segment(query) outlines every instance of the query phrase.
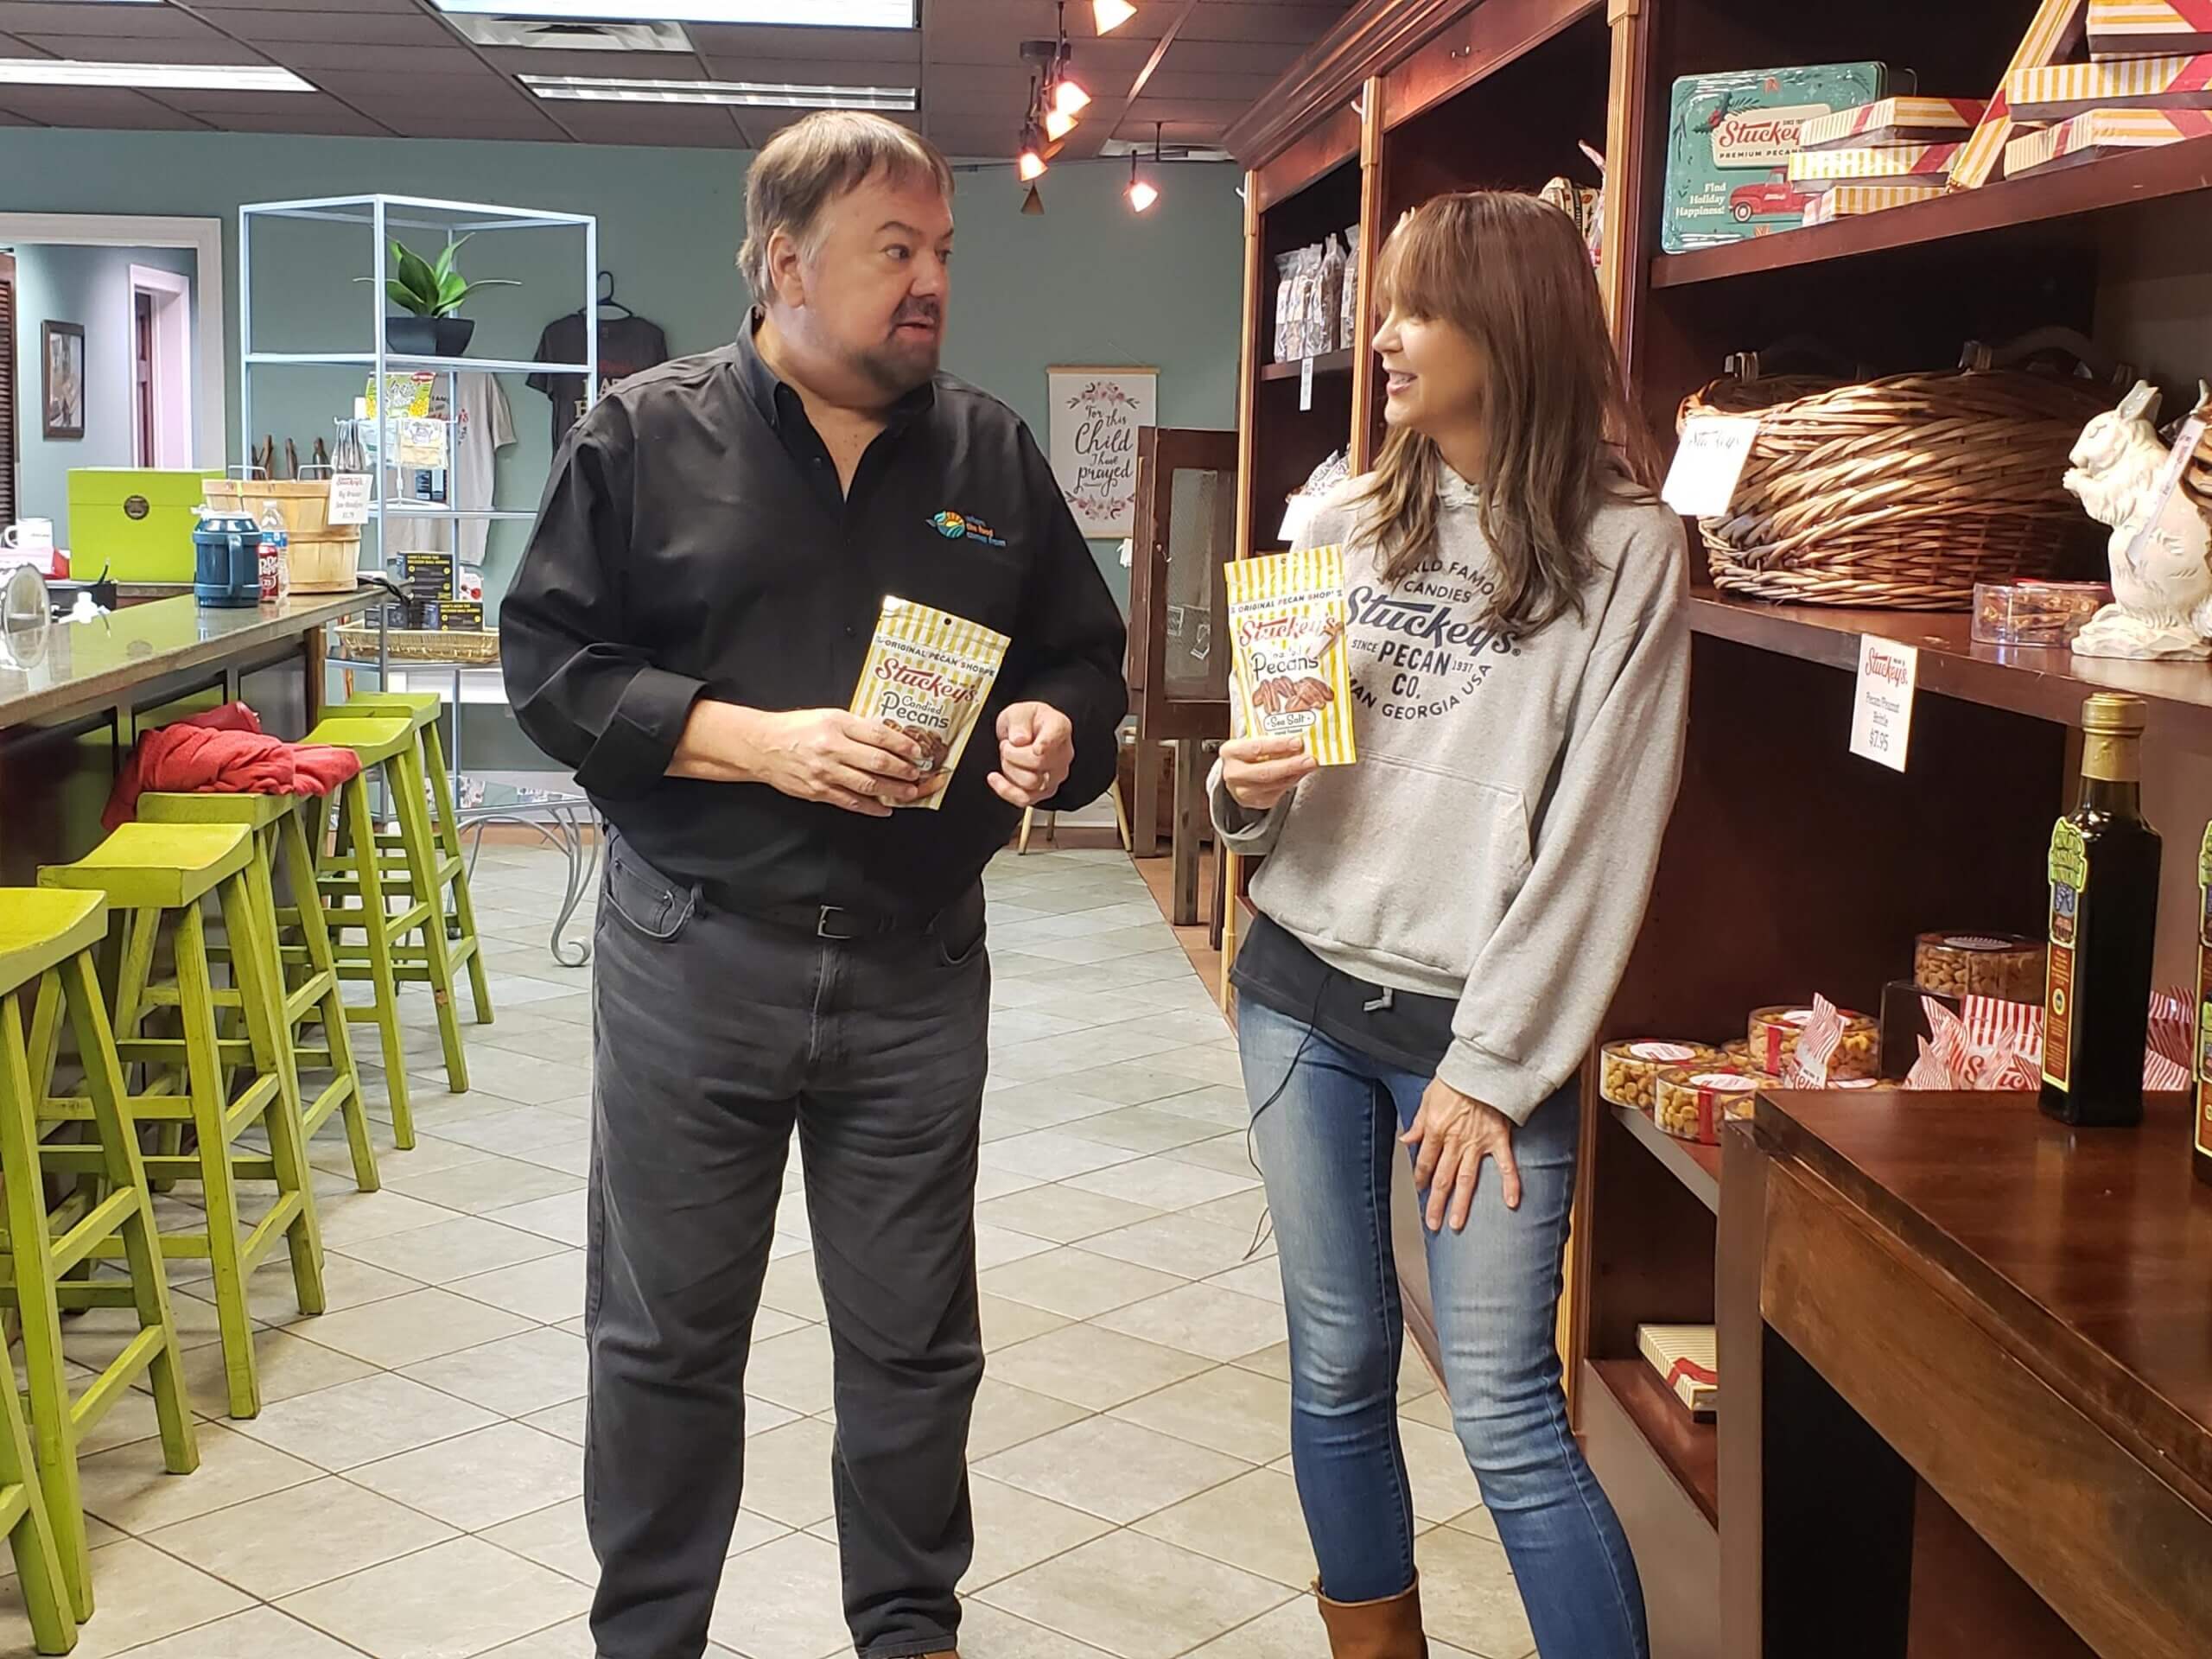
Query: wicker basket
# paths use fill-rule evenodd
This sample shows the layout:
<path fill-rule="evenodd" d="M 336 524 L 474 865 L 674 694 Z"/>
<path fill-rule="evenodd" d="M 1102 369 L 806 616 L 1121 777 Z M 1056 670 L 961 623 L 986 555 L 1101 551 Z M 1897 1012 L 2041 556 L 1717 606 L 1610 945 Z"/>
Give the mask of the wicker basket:
<path fill-rule="evenodd" d="M 358 571 L 362 538 L 359 531 L 342 528 L 315 534 L 300 533 L 289 537 L 288 560 L 290 589 L 297 594 L 351 593 L 359 584 Z"/>
<path fill-rule="evenodd" d="M 499 660 L 499 634 L 493 630 L 432 630 L 391 629 L 386 636 L 389 656 L 394 660 L 488 664 Z M 372 626 L 349 626 L 338 630 L 341 647 L 347 656 L 358 658 L 375 658 L 378 646 L 378 631 Z"/>
<path fill-rule="evenodd" d="M 1719 380 L 1687 401 L 1681 412 L 1760 413 L 1764 418 L 1729 517 L 1700 522 L 1714 585 L 1726 592 L 1793 603 L 1941 611 L 1970 609 L 1975 582 L 2048 576 L 2098 560 L 2105 533 L 2061 486 L 2069 454 L 2088 421 L 2115 405 L 2118 395 L 2087 379 L 2010 369 L 1913 373 L 1852 385 L 1797 377 Z"/>
<path fill-rule="evenodd" d="M 265 503 L 274 501 L 280 510 L 289 536 L 296 541 L 303 537 L 319 536 L 328 531 L 329 480 L 292 480 L 208 478 L 204 480 L 207 504 L 226 512 L 243 512 L 257 518 Z"/>

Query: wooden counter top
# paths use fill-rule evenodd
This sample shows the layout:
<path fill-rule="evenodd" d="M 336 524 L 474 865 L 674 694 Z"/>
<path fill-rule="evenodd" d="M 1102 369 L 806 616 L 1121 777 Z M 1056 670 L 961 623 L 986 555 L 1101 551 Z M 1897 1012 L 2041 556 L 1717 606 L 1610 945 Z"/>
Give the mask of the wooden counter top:
<path fill-rule="evenodd" d="M 93 622 L 56 624 L 48 632 L 43 659 L 27 670 L 0 665 L 0 728 L 56 720 L 129 700 L 126 694 L 135 685 L 282 643 L 363 609 L 373 598 L 373 590 L 362 589 L 350 594 L 302 595 L 270 606 L 235 609 L 200 608 L 189 594 L 125 607 Z"/>
<path fill-rule="evenodd" d="M 1763 1096 L 1757 1118 L 1762 1140 L 1832 1184 L 1869 1217 L 1956 1281 L 1973 1300 L 1977 1320 L 2018 1360 L 2212 1517 L 2212 1190 L 2196 1183 L 2190 1168 L 2187 1097 L 2152 1096 L 2139 1129 L 2073 1130 L 2044 1116 L 2029 1095 L 1864 1092 Z"/>

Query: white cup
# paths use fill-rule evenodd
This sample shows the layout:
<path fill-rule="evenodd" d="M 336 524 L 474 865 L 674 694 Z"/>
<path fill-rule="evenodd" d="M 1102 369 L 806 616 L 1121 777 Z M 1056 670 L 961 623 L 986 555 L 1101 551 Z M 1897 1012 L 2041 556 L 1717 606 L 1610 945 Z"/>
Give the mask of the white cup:
<path fill-rule="evenodd" d="M 42 566 L 48 563 L 54 543 L 54 523 L 50 518 L 33 518 L 21 520 L 0 531 L 0 549 L 15 556 L 8 563 L 34 563 Z"/>

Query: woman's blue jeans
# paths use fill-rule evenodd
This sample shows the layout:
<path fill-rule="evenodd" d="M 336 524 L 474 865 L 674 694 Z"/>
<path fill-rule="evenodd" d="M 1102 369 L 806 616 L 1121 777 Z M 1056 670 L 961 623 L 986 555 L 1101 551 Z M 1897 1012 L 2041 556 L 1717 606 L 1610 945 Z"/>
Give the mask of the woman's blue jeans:
<path fill-rule="evenodd" d="M 1389 1223 L 1393 1162 L 1429 1080 L 1350 1051 L 1300 1021 L 1244 998 L 1239 1031 L 1257 1150 L 1280 1244 L 1293 1367 L 1292 1443 L 1298 1489 L 1328 1598 L 1349 1603 L 1395 1597 L 1414 1580 L 1414 1516 L 1397 1425 L 1395 1395 L 1403 1324 Z M 1428 1274 L 1454 1425 L 1515 1573 L 1542 1659 L 1646 1659 L 1648 1642 L 1640 1581 L 1620 1523 L 1569 1430 L 1554 1331 L 1578 1150 L 1578 1091 L 1571 1085 L 1547 1102 L 1514 1136 L 1523 1196 L 1518 1210 L 1506 1209 L 1496 1164 L 1485 1162 L 1467 1227 L 1427 1235 Z"/>

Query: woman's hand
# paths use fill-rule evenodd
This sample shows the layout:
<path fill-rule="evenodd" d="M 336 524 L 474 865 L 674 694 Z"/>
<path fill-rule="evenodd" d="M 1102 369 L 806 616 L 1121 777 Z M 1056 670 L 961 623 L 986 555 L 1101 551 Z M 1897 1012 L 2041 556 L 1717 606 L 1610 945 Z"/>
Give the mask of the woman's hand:
<path fill-rule="evenodd" d="M 1503 1114 L 1436 1079 L 1428 1085 L 1402 1143 L 1416 1148 L 1415 1175 L 1418 1187 L 1426 1196 L 1425 1221 L 1430 1231 L 1440 1231 L 1447 1224 L 1454 1232 L 1462 1230 L 1469 1219 L 1483 1158 L 1493 1158 L 1500 1167 L 1506 1207 L 1517 1210 L 1522 1191 L 1512 1146 L 1513 1122 Z"/>
<path fill-rule="evenodd" d="M 1300 737 L 1246 737 L 1226 741 L 1220 749 L 1224 785 L 1239 805 L 1252 812 L 1267 812 L 1287 796 L 1317 766 Z"/>

